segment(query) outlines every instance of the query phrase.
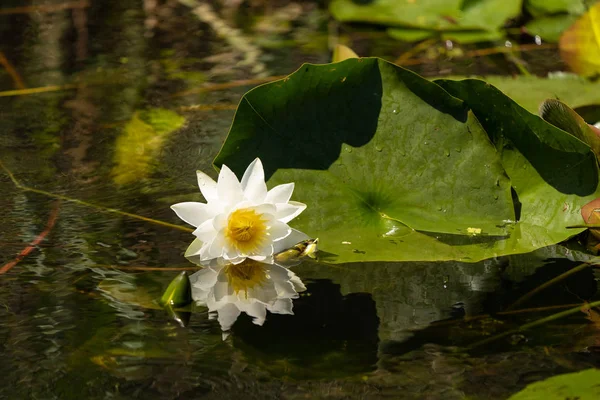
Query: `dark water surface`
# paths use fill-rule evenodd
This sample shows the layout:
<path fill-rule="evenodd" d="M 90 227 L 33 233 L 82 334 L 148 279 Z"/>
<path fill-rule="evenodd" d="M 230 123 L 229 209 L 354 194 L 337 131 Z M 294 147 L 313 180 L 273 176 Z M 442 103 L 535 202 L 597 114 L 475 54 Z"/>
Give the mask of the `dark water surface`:
<path fill-rule="evenodd" d="M 559 248 L 479 263 L 407 263 L 328 265 L 307 262 L 293 269 L 309 288 L 294 304 L 295 316 L 269 315 L 263 328 L 253 325 L 248 318 L 239 318 L 229 339 L 222 341 L 219 323 L 208 319 L 206 308 L 196 307 L 184 329 L 154 304 L 177 271 L 144 271 L 142 267 L 169 268 L 192 266 L 181 255 L 191 240 L 189 233 L 18 188 L 3 170 L 0 175 L 0 264 L 7 264 L 45 229 L 54 212 L 59 214 L 45 239 L 32 252 L 0 278 L 1 397 L 13 399 L 187 399 L 344 398 L 503 399 L 532 382 L 557 374 L 600 366 L 598 323 L 592 324 L 583 313 L 469 349 L 472 344 L 564 309 L 559 306 L 597 299 L 597 283 L 591 269 L 581 271 L 524 303 L 525 312 L 505 313 L 508 306 L 525 293 L 578 264 L 578 253 Z M 240 5 L 234 1 L 200 3 L 192 10 L 185 1 L 5 1 L 0 6 L 0 50 L 6 62 L 0 73 L 0 160 L 24 186 L 172 223 L 180 223 L 168 205 L 184 200 L 199 199 L 194 170 L 214 173 L 211 163 L 228 131 L 237 101 L 252 85 L 236 85 L 236 81 L 289 74 L 303 62 L 325 63 L 330 60 L 329 44 L 340 40 L 349 42 L 361 55 L 377 55 L 393 60 L 411 47 L 364 28 L 339 27 L 331 23 L 322 5 L 310 2 Z M 512 74 L 519 71 L 505 55 L 455 60 L 445 55 L 410 67 L 425 75 L 491 73 Z M 148 110 L 165 108 L 185 117 L 184 127 L 168 133 L 147 132 Z M 561 68 L 554 49 L 522 55 L 533 74 Z M 46 93 L 5 92 L 45 87 Z M 239 31 L 224 30 L 223 26 L 238 26 Z"/>

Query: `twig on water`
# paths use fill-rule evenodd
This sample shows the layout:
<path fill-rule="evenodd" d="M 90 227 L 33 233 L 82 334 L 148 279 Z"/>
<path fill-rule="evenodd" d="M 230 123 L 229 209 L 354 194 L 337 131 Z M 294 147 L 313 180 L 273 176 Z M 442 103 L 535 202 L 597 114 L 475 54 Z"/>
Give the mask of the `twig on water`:
<path fill-rule="evenodd" d="M 45 229 L 24 249 L 19 253 L 15 259 L 7 263 L 0 268 L 0 275 L 6 273 L 33 251 L 40 242 L 43 241 L 52 229 L 56 221 L 58 214 L 60 202 L 58 200 L 54 205 L 51 212 L 46 225 Z"/>
<path fill-rule="evenodd" d="M 0 52 L 0 63 L 11 77 L 14 82 L 16 89 L 25 89 L 26 87 L 20 75 L 17 71 L 5 56 L 3 52 Z"/>
<path fill-rule="evenodd" d="M 113 269 L 123 270 L 142 271 L 198 271 L 202 269 L 202 267 L 196 267 L 192 266 L 186 267 L 157 267 L 135 266 L 108 265 L 98 265 L 94 267 L 108 268 Z"/>
<path fill-rule="evenodd" d="M 3 91 L 0 92 L 0 97 L 9 97 L 27 95 L 43 93 L 54 92 L 66 90 L 78 89 L 82 85 L 72 84 L 67 84 L 65 85 L 54 85 L 31 88 L 19 89 L 15 90 Z"/>
<path fill-rule="evenodd" d="M 234 104 L 198 104 L 196 105 L 182 106 L 178 109 L 183 112 L 209 111 L 232 110 L 234 110 L 238 107 Z"/>
<path fill-rule="evenodd" d="M 68 2 L 57 4 L 53 4 L 32 6 L 28 6 L 8 8 L 0 8 L 0 15 L 28 14 L 35 13 L 48 13 L 61 11 L 70 9 L 85 8 L 90 6 L 90 2 L 85 0 L 82 1 Z"/>
<path fill-rule="evenodd" d="M 279 76 L 274 76 L 262 78 L 247 79 L 224 83 L 216 84 L 212 84 L 193 89 L 188 90 L 176 93 L 170 96 L 173 97 L 179 97 L 206 92 L 215 91 L 244 86 L 260 84 L 282 79 L 286 78 L 286 75 Z"/>

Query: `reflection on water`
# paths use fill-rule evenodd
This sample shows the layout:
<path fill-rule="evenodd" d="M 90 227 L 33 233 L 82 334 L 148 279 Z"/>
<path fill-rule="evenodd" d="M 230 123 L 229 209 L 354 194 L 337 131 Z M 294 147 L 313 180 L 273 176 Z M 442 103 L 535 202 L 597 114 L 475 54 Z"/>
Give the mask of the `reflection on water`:
<path fill-rule="evenodd" d="M 190 276 L 192 287 L 192 297 L 197 303 L 208 307 L 210 318 L 217 318 L 222 329 L 226 335 L 242 312 L 252 317 L 255 325 L 264 325 L 267 311 L 276 314 L 283 314 L 294 315 L 292 300 L 299 297 L 299 292 L 304 292 L 306 288 L 300 279 L 290 270 L 275 264 L 265 264 L 248 258 L 240 264 L 219 264 L 205 268 Z"/>
<path fill-rule="evenodd" d="M 259 398 L 505 398 L 530 382 L 559 373 L 599 366 L 597 328 L 581 313 L 468 352 L 465 346 L 557 311 L 538 308 L 593 300 L 598 288 L 591 270 L 584 270 L 532 298 L 521 313 L 504 312 L 518 297 L 576 265 L 577 254 L 560 248 L 543 249 L 535 253 L 479 263 L 378 263 L 335 265 L 306 262 L 289 270 L 270 267 L 269 276 L 288 289 L 264 291 L 265 309 L 248 313 L 261 320 L 265 310 L 287 311 L 294 296 L 293 314 L 272 314 L 258 327 L 247 314 L 225 322 L 232 335 L 224 342 L 220 323 L 210 319 L 210 310 L 220 314 L 215 289 L 198 294 L 208 306 L 192 304 L 188 326 L 183 328 L 157 303 L 178 269 L 190 269 L 183 255 L 189 241 L 188 233 L 65 201 L 58 203 L 58 219 L 46 237 L 30 254 L 0 278 L 0 339 L 2 351 L 0 398 L 82 399 Z M 258 56 L 262 73 L 272 76 L 290 73 L 304 61 L 325 62 L 329 60 L 327 15 L 317 2 L 291 2 L 278 6 L 237 7 L 240 2 L 227 2 L 199 16 L 176 1 L 65 2 L 61 9 L 61 1 L 32 0 L 17 13 L 0 13 L 0 50 L 12 68 L 0 67 L 0 92 L 45 87 L 44 93 L 0 97 L 0 160 L 27 186 L 176 224 L 169 205 L 182 201 L 202 201 L 192 170 L 212 171 L 212 160 L 227 133 L 236 103 L 247 87 L 234 84 L 240 80 L 258 77 L 244 60 Z M 8 263 L 45 229 L 55 201 L 42 194 L 19 190 L 3 171 L 0 175 L 0 265 Z M 460 65 L 445 59 L 415 68 L 424 74 L 506 72 L 504 61 L 484 58 Z M 360 53 L 395 57 L 410 46 L 344 27 Z M 214 28 L 216 16 L 226 25 L 243 27 L 244 42 L 218 36 Z M 225 292 L 239 311 L 245 311 L 245 297 L 228 286 Z M 213 282 L 236 273 L 222 269 L 207 271 Z M 3 1 L 0 10 L 24 6 L 22 1 Z M 243 43 L 253 43 L 252 54 L 245 54 Z M 275 32 L 267 21 L 283 21 Z M 539 52 L 541 58 L 553 59 L 553 53 Z M 276 304 L 279 293 L 284 293 L 281 305 Z M 143 271 L 149 268 L 166 268 L 162 271 Z M 215 295 L 214 309 L 207 303 Z"/>

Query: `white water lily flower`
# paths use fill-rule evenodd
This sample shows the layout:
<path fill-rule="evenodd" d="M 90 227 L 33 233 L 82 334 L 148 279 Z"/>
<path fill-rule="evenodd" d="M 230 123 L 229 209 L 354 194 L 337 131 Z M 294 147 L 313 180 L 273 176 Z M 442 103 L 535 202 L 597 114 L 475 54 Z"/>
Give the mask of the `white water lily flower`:
<path fill-rule="evenodd" d="M 210 266 L 189 276 L 192 287 L 192 297 L 199 304 L 208 307 L 210 318 L 217 318 L 224 332 L 228 331 L 242 312 L 252 317 L 255 324 L 262 325 L 266 318 L 266 312 L 282 314 L 293 314 L 292 300 L 299 297 L 298 293 L 306 290 L 304 284 L 293 272 L 286 268 L 275 264 L 267 264 L 250 259 L 238 264 L 227 263 L 222 259 L 214 259 Z M 297 238 L 290 238 L 279 242 L 276 251 L 284 250 L 283 246 L 292 247 Z"/>
<path fill-rule="evenodd" d="M 279 185 L 268 191 L 265 183 L 263 166 L 258 157 L 248 166 L 240 182 L 235 175 L 226 165 L 222 166 L 217 182 L 202 172 L 197 170 L 199 187 L 208 203 L 190 202 L 177 203 L 171 207 L 182 220 L 197 228 L 193 233 L 197 238 L 186 251 L 186 256 L 198 263 L 206 265 L 216 259 L 222 259 L 228 263 L 239 264 L 247 258 L 271 264 L 275 244 L 295 232 L 286 224 L 307 208 L 305 204 L 290 200 L 294 187 L 293 183 Z"/>

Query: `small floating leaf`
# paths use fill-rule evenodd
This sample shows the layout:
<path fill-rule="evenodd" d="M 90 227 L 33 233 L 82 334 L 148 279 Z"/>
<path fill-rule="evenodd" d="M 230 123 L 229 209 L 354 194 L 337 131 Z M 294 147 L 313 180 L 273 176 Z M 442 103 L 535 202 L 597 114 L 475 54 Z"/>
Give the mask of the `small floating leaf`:
<path fill-rule="evenodd" d="M 160 304 L 164 306 L 181 307 L 190 304 L 192 300 L 191 293 L 191 286 L 187 274 L 184 270 L 170 283 L 160 300 Z"/>
<path fill-rule="evenodd" d="M 398 27 L 422 28 L 434 30 L 494 30 L 501 27 L 507 19 L 519 16 L 521 9 L 522 0 L 483 0 L 473 1 L 451 0 L 424 0 L 414 1 L 380 0 L 370 2 L 366 4 L 360 4 L 355 0 L 333 0 L 330 5 L 330 11 L 336 20 L 375 23 Z"/>
<path fill-rule="evenodd" d="M 132 118 L 125 126 L 122 134 L 117 138 L 116 142 L 114 159 L 115 165 L 112 172 L 116 184 L 121 185 L 132 183 L 144 178 L 151 172 L 154 161 L 164 144 L 167 136 L 183 126 L 185 119 L 173 111 L 162 109 L 151 109 L 151 110 L 136 112 Z"/>
<path fill-rule="evenodd" d="M 567 399 L 588 400 L 596 400 L 600 398 L 600 369 L 590 369 L 579 372 L 555 376 L 545 380 L 528 385 L 524 390 L 512 396 L 509 400 L 535 400 L 539 399 L 550 400 L 563 400 Z"/>

